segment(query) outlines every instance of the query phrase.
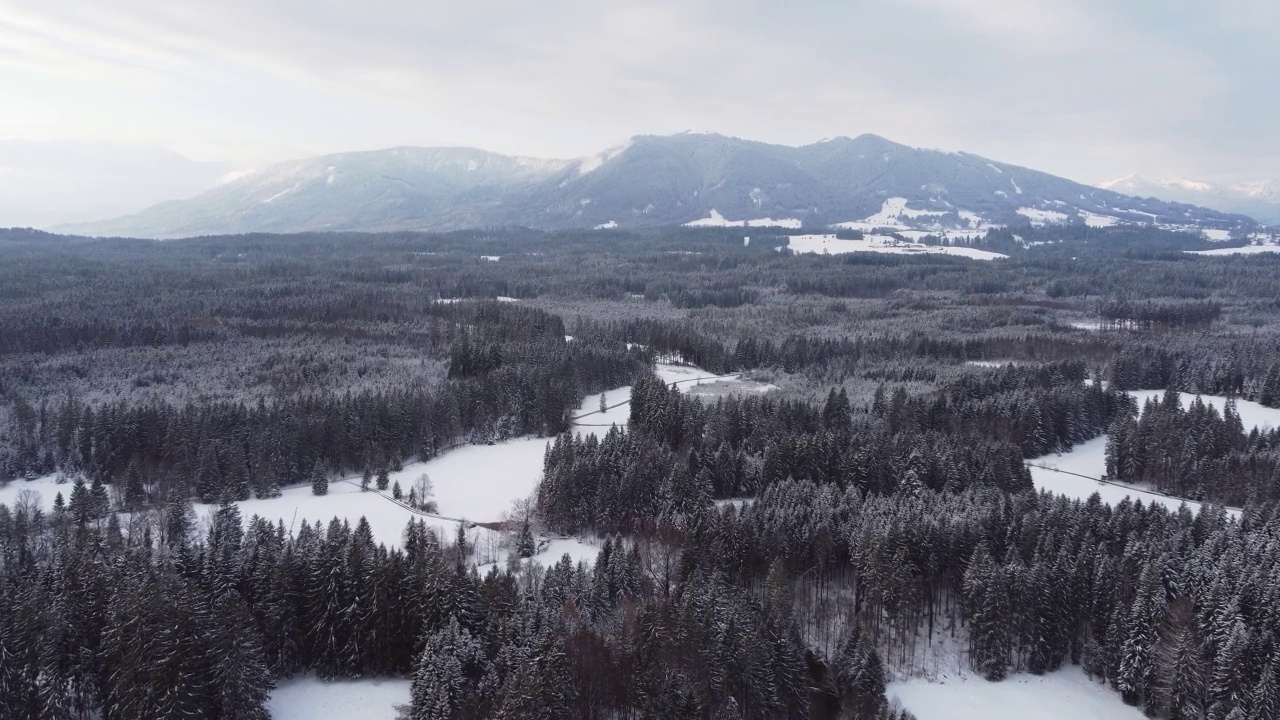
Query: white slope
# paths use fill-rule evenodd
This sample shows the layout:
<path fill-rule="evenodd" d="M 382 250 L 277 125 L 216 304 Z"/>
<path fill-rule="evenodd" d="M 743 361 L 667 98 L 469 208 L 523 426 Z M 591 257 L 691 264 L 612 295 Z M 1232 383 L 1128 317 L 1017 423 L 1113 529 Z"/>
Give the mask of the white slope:
<path fill-rule="evenodd" d="M 1079 667 L 1069 666 L 1056 672 L 1040 676 L 1017 674 L 995 684 L 976 677 L 964 677 L 941 683 L 918 680 L 891 683 L 887 688 L 887 696 L 900 699 L 903 706 L 922 720 L 1141 720 L 1145 717 L 1140 710 L 1124 704 L 1119 694 L 1104 685 L 1091 681 Z"/>
<path fill-rule="evenodd" d="M 1003 254 L 960 246 L 936 246 L 911 243 L 901 243 L 890 236 L 866 235 L 860 240 L 851 240 L 841 239 L 833 234 L 790 236 L 788 246 L 795 253 L 840 254 L 855 252 L 871 252 L 895 254 L 946 254 L 981 260 L 991 260 L 1008 257 Z"/>
<path fill-rule="evenodd" d="M 406 679 L 369 679 L 327 682 L 309 676 L 282 681 L 271 695 L 267 705 L 274 720 L 398 720 L 397 705 L 408 705 L 411 700 L 411 681 Z"/>
<path fill-rule="evenodd" d="M 1031 222 L 1031 226 L 1042 226 L 1046 224 L 1061 224 L 1067 221 L 1068 216 L 1061 212 L 1023 207 L 1016 210 L 1017 214 L 1027 217 Z"/>
<path fill-rule="evenodd" d="M 803 225 L 799 219 L 791 218 L 776 219 L 768 218 L 750 219 L 733 221 L 725 218 L 715 209 L 711 209 L 709 217 L 685 223 L 685 227 L 778 227 L 790 229 L 798 229 Z"/>
<path fill-rule="evenodd" d="M 1201 231 L 1205 238 L 1210 241 L 1219 242 L 1227 241 L 1231 239 L 1231 230 L 1215 229 L 1205 229 Z"/>
<path fill-rule="evenodd" d="M 1112 227 L 1118 224 L 1119 220 L 1116 217 L 1100 215 L 1086 211 L 1080 209 L 1079 214 L 1083 219 L 1087 227 L 1100 228 Z"/>

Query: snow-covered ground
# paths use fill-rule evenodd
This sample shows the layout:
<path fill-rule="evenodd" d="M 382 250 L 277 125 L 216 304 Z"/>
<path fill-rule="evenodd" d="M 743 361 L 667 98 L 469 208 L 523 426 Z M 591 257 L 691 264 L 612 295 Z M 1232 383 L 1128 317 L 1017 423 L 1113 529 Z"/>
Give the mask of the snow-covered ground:
<path fill-rule="evenodd" d="M 1202 232 L 1203 236 L 1208 240 L 1218 242 L 1227 241 L 1231 239 L 1231 230 L 1215 229 L 1204 229 Z"/>
<path fill-rule="evenodd" d="M 1221 256 L 1262 253 L 1275 253 L 1280 252 L 1280 245 L 1248 245 L 1241 247 L 1216 248 L 1208 250 L 1192 251 L 1183 251 L 1192 254 L 1210 256 Z"/>
<path fill-rule="evenodd" d="M 791 218 L 774 219 L 770 218 L 764 218 L 732 221 L 725 218 L 717 210 L 711 209 L 709 217 L 685 223 L 685 227 L 778 227 L 792 229 L 799 229 L 802 224 L 799 219 Z"/>
<path fill-rule="evenodd" d="M 409 464 L 402 471 L 390 473 L 391 482 L 399 482 L 405 495 L 423 473 L 431 479 L 439 515 L 477 522 L 495 522 L 509 509 L 514 500 L 529 497 L 534 491 L 542 473 L 543 459 L 549 438 L 522 438 L 492 445 L 469 445 L 449 451 L 429 461 Z"/>
<path fill-rule="evenodd" d="M 1028 461 L 1035 486 L 1039 490 L 1046 490 L 1073 498 L 1084 499 L 1097 492 L 1105 503 L 1115 504 L 1129 497 L 1148 503 L 1156 502 L 1176 511 L 1183 501 L 1136 488 L 1101 483 L 1089 478 L 1101 478 L 1106 472 L 1105 451 L 1107 439 L 1104 435 L 1076 446 L 1066 453 L 1042 456 Z M 1246 432 L 1255 427 L 1262 429 L 1280 427 L 1280 409 L 1266 407 L 1253 402 L 1237 400 L 1237 409 Z M 1137 400 L 1140 411 L 1148 399 L 1163 397 L 1164 390 L 1140 390 L 1127 393 Z M 1221 412 L 1227 401 L 1225 397 L 1204 395 L 1201 399 Z M 1197 396 L 1187 393 L 1179 393 L 1180 404 L 1185 408 Z M 1198 512 L 1202 504 L 1192 501 L 1185 501 L 1192 512 Z M 1228 514 L 1237 517 L 1241 513 L 1236 509 L 1229 509 Z"/>
<path fill-rule="evenodd" d="M 1085 223 L 1088 227 L 1099 228 L 1103 228 L 1115 226 L 1120 222 L 1116 217 L 1095 214 L 1081 209 L 1078 214 L 1083 218 Z"/>
<path fill-rule="evenodd" d="M 348 681 L 323 682 L 313 677 L 285 680 L 272 694 L 268 702 L 268 707 L 274 720 L 396 720 L 398 714 L 395 705 L 408 705 L 411 700 L 411 681 L 406 679 L 368 679 Z"/>
<path fill-rule="evenodd" d="M 1270 408 L 1254 402 L 1236 399 L 1236 408 L 1246 432 L 1256 427 L 1262 430 L 1280 427 L 1280 408 Z M 1139 412 L 1149 398 L 1162 398 L 1165 390 L 1139 390 L 1127 392 L 1138 401 Z M 1222 412 L 1229 398 L 1221 396 L 1201 395 L 1199 397 L 1207 404 Z M 1179 393 L 1180 406 L 1186 408 L 1197 396 L 1191 393 Z"/>
<path fill-rule="evenodd" d="M 70 482 L 57 484 L 57 475 L 48 475 L 29 481 L 22 479 L 16 479 L 4 484 L 0 484 L 0 504 L 5 504 L 11 508 L 15 506 L 24 490 L 30 491 L 37 494 L 36 502 L 46 513 L 52 511 L 57 494 L 61 493 L 65 502 L 69 500 L 73 486 Z"/>
<path fill-rule="evenodd" d="M 490 298 L 440 298 L 435 301 L 441 304 L 451 304 L 475 300 L 486 300 Z M 518 298 L 503 296 L 497 296 L 495 299 L 500 302 L 521 302 Z"/>
<path fill-rule="evenodd" d="M 1023 207 L 1016 210 L 1017 214 L 1021 215 L 1029 219 L 1032 226 L 1042 226 L 1048 223 L 1060 224 L 1066 222 L 1068 216 L 1061 212 Z"/>
<path fill-rule="evenodd" d="M 898 254 L 947 254 L 982 260 L 989 260 L 1008 257 L 1003 254 L 961 246 L 933 246 L 914 244 L 900 244 L 890 236 L 864 235 L 863 240 L 853 240 L 839 239 L 834 234 L 790 236 L 788 246 L 795 253 L 838 254 L 857 252 L 872 252 Z"/>
<path fill-rule="evenodd" d="M 1141 720 L 1145 717 L 1140 710 L 1124 704 L 1119 693 L 1089 679 L 1079 667 L 1069 666 L 1055 672 L 1040 676 L 1017 674 L 995 684 L 978 677 L 955 678 L 944 683 L 918 680 L 890 683 L 886 693 L 891 699 L 897 697 L 905 708 L 922 720 Z"/>

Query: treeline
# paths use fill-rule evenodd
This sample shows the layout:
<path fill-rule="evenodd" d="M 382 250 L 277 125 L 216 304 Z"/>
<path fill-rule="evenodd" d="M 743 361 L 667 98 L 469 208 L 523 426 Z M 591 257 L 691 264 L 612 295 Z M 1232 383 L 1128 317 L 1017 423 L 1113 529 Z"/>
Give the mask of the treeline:
<path fill-rule="evenodd" d="M 1162 493 L 1198 500 L 1205 500 L 1233 506 L 1280 500 L 1280 430 L 1245 430 L 1234 401 L 1228 398 L 1221 413 L 1198 396 L 1182 409 L 1177 390 L 1168 390 L 1162 399 L 1152 398 L 1144 406 L 1140 415 L 1127 413 L 1114 420 L 1108 432 L 1106 463 L 1108 477 L 1122 481 L 1146 485 Z"/>
<path fill-rule="evenodd" d="M 279 680 L 308 673 L 327 679 L 396 675 L 413 677 L 410 718 L 688 718 L 744 719 L 843 717 L 910 720 L 885 700 L 885 675 L 875 647 L 851 630 L 839 658 L 830 663 L 808 651 L 798 632 L 781 579 L 772 597 L 756 597 L 715 569 L 680 560 L 679 539 L 604 543 L 594 564 L 574 566 L 567 557 L 544 572 L 491 569 L 482 578 L 471 563 L 464 533 L 447 548 L 420 521 L 408 524 L 401 549 L 375 544 L 368 522 L 303 525 L 295 535 L 256 517 L 246 527 L 234 505 L 216 512 L 206 537 L 193 539 L 189 508 L 168 512 L 158 529 L 122 533 L 117 515 L 102 523 L 0 506 L 0 716 L 14 720 L 201 718 L 221 720 L 267 720 L 266 699 Z"/>
<path fill-rule="evenodd" d="M 876 393 L 870 406 L 855 412 L 846 394 L 832 390 L 821 409 L 807 403 L 760 397 L 722 399 L 709 407 L 652 376 L 641 376 L 633 385 L 628 429 L 612 429 L 601 438 L 588 435 L 558 437 L 547 452 L 537 506 L 546 525 L 560 532 L 650 532 L 667 517 L 689 514 L 715 500 L 754 495 L 779 482 L 801 480 L 877 495 L 915 494 L 928 490 L 961 491 L 972 486 L 991 486 L 1014 494 L 1033 487 L 1023 459 L 1063 450 L 1100 434 L 1129 405 L 1124 395 L 1084 383 L 1082 365 L 1068 363 L 1030 368 L 1008 367 L 986 375 L 966 378 L 933 398 L 911 398 L 903 391 Z"/>
<path fill-rule="evenodd" d="M 329 472 L 377 470 L 415 456 L 427 458 L 458 442 L 491 442 L 522 435 L 554 435 L 569 428 L 568 412 L 588 394 L 627 383 L 645 364 L 645 359 L 616 342 L 565 342 L 561 319 L 541 311 L 484 302 L 471 308 L 451 354 L 450 381 L 440 385 L 361 392 L 319 391 L 255 403 L 227 402 L 133 404 L 123 401 L 95 406 L 71 398 L 35 406 L 19 397 L 13 405 L 11 451 L 0 445 L 0 477 L 39 476 L 59 470 L 112 484 L 132 473 L 144 487 L 145 505 L 176 495 L 211 502 L 275 496 L 279 487 L 307 480 L 318 465 Z"/>
<path fill-rule="evenodd" d="M 1097 312 L 1107 329 L 1140 329 L 1144 330 L 1159 329 L 1206 329 L 1222 317 L 1221 307 L 1217 302 L 1195 301 L 1135 301 L 1126 297 L 1119 297 L 1100 302 Z"/>
<path fill-rule="evenodd" d="M 788 581 L 797 622 L 819 652 L 835 655 L 852 625 L 875 644 L 888 671 L 908 675 L 949 674 L 961 669 L 941 649 L 960 643 L 965 651 L 957 662 L 995 681 L 1015 672 L 1045 673 L 1075 663 L 1156 718 L 1272 719 L 1280 712 L 1280 646 L 1275 641 L 1280 628 L 1280 516 L 1274 503 L 1256 506 L 1240 523 L 1229 521 L 1221 508 L 1209 508 L 1198 515 L 1125 500 L 1111 508 L 1095 497 L 1083 502 L 1033 492 L 1010 495 L 985 486 L 960 493 L 902 493 L 883 497 L 806 482 L 785 482 L 769 487 L 752 503 L 689 519 L 685 561 L 714 567 L 738 584 L 764 596 L 784 576 Z"/>
<path fill-rule="evenodd" d="M 1260 335 L 1251 336 L 1207 337 L 1184 338 L 1169 336 L 1161 343 L 1143 342 L 1129 344 L 1121 348 L 1110 362 L 1109 376 L 1112 384 L 1125 389 L 1176 389 L 1184 392 L 1230 396 L 1272 407 L 1280 407 L 1280 343 L 1276 335 Z"/>

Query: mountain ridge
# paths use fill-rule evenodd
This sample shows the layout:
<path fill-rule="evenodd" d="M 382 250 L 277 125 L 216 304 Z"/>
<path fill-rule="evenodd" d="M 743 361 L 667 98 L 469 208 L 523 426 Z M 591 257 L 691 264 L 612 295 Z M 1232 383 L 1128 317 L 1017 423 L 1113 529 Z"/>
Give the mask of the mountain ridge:
<path fill-rule="evenodd" d="M 421 148 L 409 146 L 320 156 L 268 166 L 189 199 L 161 203 L 135 214 L 104 221 L 60 226 L 56 230 L 81 234 L 168 238 L 250 232 L 447 230 L 517 225 L 541 229 L 625 228 L 681 225 L 718 216 L 739 222 L 775 218 L 788 227 L 824 227 L 873 219 L 893 202 L 897 212 L 895 226 L 925 229 L 973 229 L 976 225 L 1024 224 L 1028 220 L 1092 223 L 1160 223 L 1170 226 L 1229 228 L 1253 225 L 1251 218 L 1173 202 L 1128 196 L 968 153 L 912 148 L 873 134 L 831 138 L 794 148 L 711 133 L 684 133 L 676 135 L 636 135 L 624 144 L 578 159 L 546 159 L 504 155 L 475 148 Z"/>

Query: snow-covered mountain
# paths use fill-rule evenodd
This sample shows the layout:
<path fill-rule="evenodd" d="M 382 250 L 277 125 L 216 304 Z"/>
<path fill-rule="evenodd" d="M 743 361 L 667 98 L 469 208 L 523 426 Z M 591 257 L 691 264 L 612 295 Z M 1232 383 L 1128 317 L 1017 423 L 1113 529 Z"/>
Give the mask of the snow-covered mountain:
<path fill-rule="evenodd" d="M 166 237 L 258 231 L 282 232 L 324 230 L 436 230 L 517 225 L 548 229 L 666 226 L 694 223 L 826 227 L 848 222 L 850 227 L 969 231 L 994 224 L 1052 222 L 1104 225 L 1126 222 L 1225 229 L 1253 224 L 1248 218 L 1159 200 L 1136 198 L 973 155 L 912 148 L 872 135 L 837 138 L 801 147 L 775 145 L 710 134 L 685 134 L 670 136 L 638 136 L 622 146 L 572 161 L 512 157 L 467 148 L 402 148 L 325 156 L 270 166 L 188 200 L 167 202 L 115 220 L 60 227 L 62 231 L 86 234 Z"/>
<path fill-rule="evenodd" d="M 1170 201 L 1193 204 L 1215 209 L 1223 212 L 1244 214 L 1269 225 L 1280 225 L 1280 180 L 1266 179 L 1252 182 L 1219 184 L 1178 178 L 1149 179 L 1135 173 L 1126 177 L 1100 184 L 1101 188 L 1136 196 L 1157 198 Z"/>

